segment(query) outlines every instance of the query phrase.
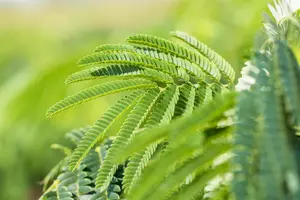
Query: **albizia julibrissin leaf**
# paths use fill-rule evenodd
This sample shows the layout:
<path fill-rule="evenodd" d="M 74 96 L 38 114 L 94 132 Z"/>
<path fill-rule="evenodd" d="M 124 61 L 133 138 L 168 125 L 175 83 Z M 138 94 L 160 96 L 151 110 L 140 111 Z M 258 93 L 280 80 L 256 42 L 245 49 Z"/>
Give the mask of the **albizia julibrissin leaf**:
<path fill-rule="evenodd" d="M 142 79 L 134 79 L 129 80 L 124 80 L 109 82 L 94 86 L 81 91 L 62 100 L 58 102 L 49 109 L 46 114 L 47 117 L 50 117 L 68 108 L 72 107 L 76 105 L 93 99 L 112 94 L 122 92 L 135 90 L 142 89 L 148 89 L 158 87 L 155 83 L 148 80 Z"/>

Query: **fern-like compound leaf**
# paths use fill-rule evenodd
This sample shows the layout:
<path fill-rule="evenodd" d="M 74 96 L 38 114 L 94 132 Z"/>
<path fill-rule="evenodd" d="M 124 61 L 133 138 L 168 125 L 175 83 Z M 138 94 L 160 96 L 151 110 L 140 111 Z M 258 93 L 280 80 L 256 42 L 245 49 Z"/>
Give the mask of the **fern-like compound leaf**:
<path fill-rule="evenodd" d="M 182 68 L 186 70 L 187 72 L 188 73 L 198 80 L 203 80 L 205 75 L 202 71 L 196 64 L 192 63 L 191 62 L 181 58 L 176 57 L 172 55 L 159 52 L 155 50 L 152 50 L 142 49 L 140 50 L 136 50 L 139 54 L 143 54 L 147 55 L 152 58 L 158 59 L 159 60 L 164 61 L 168 63 L 173 65 L 178 68 Z M 211 74 L 211 75 L 214 79 L 219 80 L 219 78 L 217 74 Z"/>
<path fill-rule="evenodd" d="M 163 93 L 162 97 L 156 105 L 151 115 L 147 120 L 146 125 L 142 128 L 146 129 L 165 124 L 169 123 L 172 118 L 174 114 L 176 104 L 179 98 L 179 88 L 175 85 L 171 85 L 170 83 L 165 89 Z M 167 104 L 165 103 L 168 102 Z"/>
<path fill-rule="evenodd" d="M 220 74 L 218 69 L 217 71 L 217 68 L 214 63 L 212 63 L 206 58 L 200 54 L 190 50 L 180 45 L 170 41 L 157 37 L 149 35 L 143 34 L 139 34 L 137 35 L 128 37 L 127 40 L 130 43 L 139 47 L 141 46 L 156 50 L 156 51 L 161 52 L 168 55 L 173 55 L 178 58 L 185 60 L 184 62 L 188 63 L 189 61 L 191 66 L 195 65 L 203 70 L 209 75 L 213 77 L 218 80 L 220 79 Z M 142 49 L 141 48 L 140 53 L 142 53 L 146 50 Z"/>
<path fill-rule="evenodd" d="M 144 121 L 152 107 L 155 103 L 160 94 L 159 90 L 152 90 L 145 94 L 137 103 L 132 110 L 125 121 L 116 137 L 107 154 L 97 176 L 96 181 L 96 188 L 100 188 L 100 192 L 106 190 L 117 168 L 117 165 L 112 164 L 111 160 L 116 154 L 118 152 L 122 149 L 134 135 L 134 132 L 141 124 Z"/>
<path fill-rule="evenodd" d="M 42 200 L 73 200 L 72 195 L 72 193 L 68 191 L 68 188 L 64 186 L 59 187 L 56 191 L 54 191 L 50 192 L 45 195 L 40 199 Z"/>
<path fill-rule="evenodd" d="M 228 172 L 229 166 L 228 162 L 215 167 L 207 172 L 201 175 L 199 175 L 194 179 L 192 183 L 189 184 L 185 187 L 179 192 L 171 196 L 170 199 L 179 200 L 193 199 L 203 192 L 205 187 L 209 181 L 210 181 L 214 178 L 224 174 L 227 172 Z M 204 197 L 200 197 L 201 199 Z"/>
<path fill-rule="evenodd" d="M 113 126 L 117 118 L 119 118 L 126 113 L 127 110 L 131 108 L 129 107 L 136 102 L 139 98 L 141 96 L 141 92 L 136 92 L 129 95 L 119 101 L 114 105 L 111 107 L 102 115 L 100 119 L 95 122 L 95 123 L 83 137 L 80 141 L 77 147 L 72 154 L 71 158 L 70 159 L 69 166 L 70 170 L 74 170 L 78 167 L 82 160 L 95 145 L 97 143 L 102 141 L 107 137 L 106 132 L 109 128 L 109 127 Z"/>
<path fill-rule="evenodd" d="M 155 88 L 156 84 L 155 83 L 148 80 L 140 79 L 136 79 L 132 80 L 123 80 L 110 82 L 97 85 L 81 91 L 58 102 L 49 109 L 46 114 L 47 117 L 50 117 L 66 109 L 76 105 L 93 99 L 112 94 L 122 92 L 143 89 L 148 89 Z"/>
<path fill-rule="evenodd" d="M 129 162 L 125 170 L 125 171 L 122 184 L 123 184 L 124 189 L 124 193 L 128 194 L 136 183 L 137 181 L 140 177 L 142 173 L 142 171 L 147 165 L 151 158 L 155 152 L 157 148 L 158 143 L 154 143 L 154 144 L 149 145 L 145 150 L 139 153 L 136 153 L 129 158 Z"/>
<path fill-rule="evenodd" d="M 174 82 L 171 76 L 162 72 L 156 70 L 150 69 L 144 69 L 140 67 L 132 65 L 107 65 L 109 66 L 101 67 L 96 67 L 74 73 L 68 76 L 65 82 L 68 84 L 81 81 L 97 79 L 109 77 L 116 77 L 123 78 L 121 77 L 130 78 L 141 78 L 148 79 L 155 82 L 161 82 L 166 84 Z"/>
<path fill-rule="evenodd" d="M 173 85 L 168 86 L 162 94 L 162 97 L 153 110 L 152 114 L 146 122 L 143 128 L 148 129 L 160 125 L 168 123 L 172 118 L 174 114 L 176 104 L 178 100 L 179 96 L 179 88 Z M 123 185 L 126 193 L 130 192 L 131 189 L 134 185 L 140 176 L 143 170 L 156 150 L 158 143 L 153 143 L 148 146 L 144 149 L 130 157 L 128 166 L 125 170 L 123 181 Z M 166 102 L 170 102 L 167 105 Z"/>
<path fill-rule="evenodd" d="M 206 45 L 198 40 L 194 37 L 186 33 L 179 31 L 175 31 L 171 33 L 171 35 L 181 40 L 205 56 L 214 63 L 215 63 L 218 68 L 223 76 L 225 78 L 231 82 L 233 82 L 235 77 L 235 73 L 233 69 L 229 63 L 223 58 L 221 56 L 211 49 Z"/>
<path fill-rule="evenodd" d="M 154 183 L 151 185 L 155 185 L 155 192 L 149 193 L 143 192 L 144 197 L 139 196 L 135 195 L 140 191 L 135 191 L 132 195 L 135 197 L 132 199 L 141 199 L 146 198 L 150 200 L 154 200 L 158 199 L 166 194 L 170 195 L 176 189 L 180 187 L 185 181 L 188 176 L 192 173 L 196 175 L 202 174 L 206 171 L 210 171 L 209 167 L 210 168 L 214 160 L 219 156 L 226 152 L 230 149 L 230 145 L 226 144 L 218 145 L 219 146 L 214 145 L 208 146 L 202 154 L 197 156 L 193 158 L 189 158 L 183 165 L 176 166 L 176 170 L 168 175 L 162 182 Z M 152 178 L 148 174 L 148 178 L 141 179 L 141 184 L 143 185 L 142 181 L 151 181 Z M 165 162 L 164 160 L 160 160 L 161 163 Z M 146 177 L 147 175 L 145 172 L 144 176 Z M 155 171 L 150 172 L 155 174 Z M 182 147 L 176 147 L 180 149 Z"/>
<path fill-rule="evenodd" d="M 150 56 L 135 53 L 126 51 L 122 52 L 112 52 L 96 53 L 86 56 L 80 60 L 79 60 L 78 64 L 81 66 L 99 65 L 116 64 L 121 64 L 138 66 L 144 68 L 148 68 L 157 70 L 168 74 L 175 78 L 186 81 L 190 80 L 189 79 L 189 77 L 183 69 L 174 67 L 174 65 L 168 63 L 154 58 L 148 57 Z"/>
<path fill-rule="evenodd" d="M 233 106 L 235 98 L 235 93 L 229 92 L 222 96 L 218 96 L 212 101 L 204 105 L 199 108 L 195 109 L 194 114 L 183 118 L 174 119 L 174 123 L 167 125 L 154 128 L 150 130 L 146 130 L 138 134 L 124 149 L 122 154 L 118 154 L 113 160 L 117 163 L 121 163 L 128 157 L 134 153 L 142 151 L 145 147 L 153 143 L 169 136 L 173 134 L 186 132 L 187 133 L 193 133 L 188 130 L 196 130 L 200 131 L 207 127 L 209 122 L 218 117 Z M 181 141 L 182 137 L 186 136 L 183 134 L 178 134 L 177 140 Z"/>
<path fill-rule="evenodd" d="M 158 183 L 164 179 L 166 174 L 170 171 L 170 166 L 174 166 L 180 159 L 186 158 L 190 156 L 196 151 L 196 147 L 189 147 L 187 145 L 183 147 L 185 148 L 178 149 L 174 149 L 174 151 L 170 152 L 168 152 L 160 156 L 160 159 L 155 160 L 150 164 L 152 165 L 148 165 L 143 174 L 143 176 L 136 184 L 136 188 L 133 188 L 130 193 L 129 196 L 130 199 L 143 199 L 145 194 L 147 193 L 145 189 L 149 187 L 153 187 Z M 151 171 L 155 172 L 155 176 L 151 175 Z M 143 185 L 143 187 L 138 187 L 139 185 Z M 150 175 L 152 177 L 150 180 Z"/>
<path fill-rule="evenodd" d="M 193 86 L 189 84 L 185 84 L 180 87 L 180 96 L 178 101 L 176 105 L 174 117 L 191 115 L 190 114 L 193 112 L 195 101 L 195 92 L 196 88 Z"/>

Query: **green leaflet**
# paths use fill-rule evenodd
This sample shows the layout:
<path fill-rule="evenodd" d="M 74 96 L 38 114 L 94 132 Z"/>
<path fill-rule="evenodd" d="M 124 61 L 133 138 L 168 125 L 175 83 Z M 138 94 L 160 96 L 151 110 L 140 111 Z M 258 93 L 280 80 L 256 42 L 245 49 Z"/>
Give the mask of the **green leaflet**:
<path fill-rule="evenodd" d="M 133 187 L 136 183 L 137 181 L 140 177 L 142 173 L 142 171 L 147 165 L 150 160 L 157 149 L 158 143 L 156 143 L 149 145 L 144 151 L 137 153 L 136 153 L 129 158 L 129 162 L 125 170 L 123 181 L 124 193 L 126 194 L 130 193 Z"/>
<path fill-rule="evenodd" d="M 210 167 L 214 159 L 229 150 L 230 145 L 224 144 L 222 145 L 212 145 L 206 147 L 207 151 L 205 151 L 200 155 L 199 155 L 194 158 L 190 158 L 188 161 L 183 163 L 183 165 L 176 167 L 175 171 L 168 175 L 167 177 L 163 176 L 164 180 L 158 183 L 151 183 L 155 188 L 155 192 L 150 192 L 142 191 L 143 197 L 138 196 L 139 190 L 143 190 L 142 188 L 137 190 L 132 194 L 135 197 L 131 199 L 145 199 L 154 200 L 158 199 L 163 196 L 167 193 L 170 195 L 170 193 L 174 192 L 174 189 L 177 189 L 185 180 L 191 173 L 196 172 L 197 175 L 202 172 L 206 171 L 210 171 L 209 167 Z M 146 182 L 151 182 L 152 177 L 148 176 L 149 178 L 140 179 Z M 156 171 L 150 171 L 151 174 L 155 173 L 157 177 L 159 175 L 154 172 Z M 162 158 L 160 161 L 161 163 L 165 162 Z M 166 168 L 170 163 L 165 163 Z M 143 177 L 147 177 L 146 171 Z M 180 149 L 182 147 L 176 147 Z M 142 182 L 140 185 L 144 185 Z M 160 167 L 156 169 L 161 169 Z M 159 166 L 159 164 L 156 165 Z"/>
<path fill-rule="evenodd" d="M 224 112 L 230 108 L 231 108 L 234 102 L 235 97 L 235 93 L 229 92 L 222 96 L 218 95 L 214 100 L 203 106 L 195 110 L 193 115 L 187 116 L 183 118 L 179 118 L 174 120 L 173 124 L 163 126 L 149 130 L 144 130 L 146 131 L 140 133 L 131 141 L 129 145 L 127 145 L 123 151 L 124 153 L 120 154 L 114 158 L 114 162 L 118 163 L 122 163 L 127 157 L 131 155 L 135 152 L 138 152 L 142 150 L 147 146 L 156 141 L 160 140 L 169 136 L 172 134 L 184 132 L 193 133 L 193 132 L 189 130 L 196 130 L 200 131 L 209 126 L 208 122 L 209 122 L 218 117 Z M 180 133 L 177 139 L 180 141 L 181 137 L 186 137 Z M 188 124 L 190 126 L 185 126 Z"/>
<path fill-rule="evenodd" d="M 68 191 L 67 187 L 63 186 L 61 187 L 60 187 L 55 191 L 47 193 L 46 195 L 41 198 L 41 200 L 73 200 L 72 195 L 72 193 Z"/>
<path fill-rule="evenodd" d="M 110 141 L 106 141 L 106 142 L 98 147 L 92 151 L 84 158 L 79 167 L 75 171 L 71 172 L 69 171 L 67 166 L 65 165 L 62 167 L 60 173 L 53 182 L 53 184 L 46 190 L 44 194 L 40 199 L 51 200 L 55 200 L 60 199 L 64 200 L 66 199 L 70 200 L 77 199 L 85 199 L 85 198 L 98 200 L 101 199 L 120 199 L 119 194 L 121 190 L 117 182 L 117 177 L 114 177 L 107 190 L 100 193 L 94 188 L 95 181 L 97 172 L 101 164 L 101 157 L 104 157 L 108 148 Z M 68 156 L 63 160 L 68 160 Z M 73 134 L 76 131 L 72 131 Z"/>
<path fill-rule="evenodd" d="M 211 85 L 209 85 L 203 82 L 200 82 L 198 86 L 195 91 L 195 106 L 196 108 L 208 103 L 209 102 L 213 99 L 213 91 L 211 87 Z"/>
<path fill-rule="evenodd" d="M 155 106 L 151 115 L 145 124 L 143 128 L 148 129 L 159 125 L 168 123 L 173 117 L 176 103 L 178 101 L 179 93 L 178 87 L 172 85 L 168 85 L 170 86 L 164 91 L 160 100 Z M 126 193 L 130 192 L 135 183 L 141 175 L 143 169 L 144 169 L 157 148 L 158 143 L 153 143 L 148 146 L 139 152 L 132 155 L 129 159 L 129 163 L 125 171 L 123 181 L 123 185 Z M 166 102 L 170 102 L 167 105 Z"/>
<path fill-rule="evenodd" d="M 151 108 L 155 103 L 159 95 L 159 90 L 152 90 L 147 93 L 139 100 L 130 113 L 121 128 L 109 150 L 106 156 L 97 176 L 96 183 L 96 188 L 100 188 L 100 191 L 106 190 L 118 166 L 111 163 L 111 159 L 116 156 L 116 152 L 119 152 L 128 142 L 134 135 L 134 131 L 138 128 L 146 117 Z"/>
<path fill-rule="evenodd" d="M 155 183 L 159 183 L 169 171 L 169 167 L 174 165 L 177 161 L 183 157 L 187 157 L 192 155 L 197 149 L 198 148 L 193 148 L 187 145 L 183 147 L 185 148 L 179 149 L 174 149 L 174 151 L 170 152 L 168 152 L 162 155 L 159 160 L 156 160 L 152 162 L 151 163 L 145 170 L 143 175 L 143 179 L 140 179 L 138 183 L 136 183 L 136 188 L 133 188 L 130 193 L 129 196 L 130 199 L 144 199 L 142 198 L 147 189 L 147 188 L 151 188 L 153 187 Z M 144 187 L 139 187 L 137 186 L 141 185 Z M 152 176 L 154 172 L 155 176 Z M 150 192 L 149 189 L 148 192 Z"/>
<path fill-rule="evenodd" d="M 119 101 L 114 105 L 107 110 L 101 117 L 100 119 L 96 121 L 94 125 L 88 130 L 80 141 L 77 147 L 70 158 L 69 165 L 70 170 L 75 170 L 79 165 L 82 160 L 95 145 L 96 143 L 101 142 L 107 137 L 108 137 L 106 133 L 109 128 L 110 127 L 114 125 L 114 121 L 116 121 L 116 119 L 121 117 L 127 110 L 131 108 L 131 106 L 135 104 L 136 101 L 138 101 L 141 95 L 141 92 L 136 92 L 132 94 L 128 96 L 127 96 Z"/>
<path fill-rule="evenodd" d="M 164 39 L 149 35 L 141 34 L 137 35 L 126 38 L 128 42 L 135 45 L 148 47 L 151 49 L 153 49 L 168 55 L 173 55 L 178 58 L 184 59 L 183 60 L 193 63 L 189 65 L 195 65 L 203 70 L 209 75 L 213 77 L 218 80 L 220 79 L 220 75 L 217 70 L 215 65 L 208 60 L 208 59 L 204 57 L 200 54 L 194 52 L 178 44 L 169 41 Z M 146 51 L 143 49 L 139 52 L 143 53 Z"/>
<path fill-rule="evenodd" d="M 80 170 L 75 172 L 71 172 L 63 170 L 65 171 L 59 175 L 52 185 L 41 198 L 42 199 L 61 199 L 63 200 L 68 199 L 72 200 L 73 198 L 72 199 L 73 194 L 77 196 L 78 197 L 93 191 L 93 188 L 88 185 L 92 182 L 91 181 L 88 177 L 88 173 L 84 172 Z"/>
<path fill-rule="evenodd" d="M 232 83 L 233 82 L 235 77 L 235 73 L 233 69 L 227 61 L 214 51 L 211 49 L 209 47 L 192 36 L 186 33 L 179 31 L 175 31 L 171 33 L 172 36 L 177 38 L 183 41 L 193 48 L 195 49 L 205 56 L 214 63 L 220 71 L 221 73 L 224 77 L 225 78 Z"/>
<path fill-rule="evenodd" d="M 162 53 L 154 50 L 140 49 L 142 50 L 136 50 L 139 54 L 143 54 L 147 55 L 152 58 L 155 58 L 159 60 L 164 61 L 177 67 L 183 68 L 184 69 L 197 80 L 203 80 L 205 75 L 197 65 L 181 58 L 178 58 L 169 54 Z M 210 75 L 217 80 L 218 80 L 218 77 L 216 75 L 212 74 Z"/>
<path fill-rule="evenodd" d="M 112 64 L 118 64 L 133 65 L 138 66 L 144 68 L 148 68 L 158 70 L 164 73 L 166 73 L 170 75 L 174 78 L 176 78 L 184 81 L 188 81 L 190 79 L 189 78 L 185 71 L 180 68 L 177 68 L 173 65 L 163 61 L 144 55 L 126 51 L 122 52 L 111 52 L 95 53 L 84 57 L 77 63 L 81 66 L 99 65 Z"/>
<path fill-rule="evenodd" d="M 176 105 L 174 117 L 190 115 L 193 112 L 195 99 L 195 90 L 196 90 L 194 86 L 187 84 L 185 84 L 180 87 L 180 96 L 178 101 Z"/>
<path fill-rule="evenodd" d="M 171 85 L 171 84 L 167 86 L 163 92 L 163 96 L 162 97 L 156 105 L 152 113 L 149 118 L 148 118 L 146 123 L 143 128 L 148 129 L 157 126 L 169 123 L 169 122 L 172 118 L 174 114 L 175 107 L 179 97 L 179 88 L 175 85 Z"/>
<path fill-rule="evenodd" d="M 213 178 L 219 175 L 221 175 L 227 172 L 229 168 L 228 163 L 223 163 L 225 164 L 219 165 L 206 173 L 205 173 L 202 175 L 197 176 L 193 181 L 193 182 L 188 185 L 182 189 L 182 191 L 171 197 L 170 198 L 170 199 L 179 200 L 193 199 L 195 197 L 201 192 L 203 191 L 208 181 L 209 181 Z"/>
<path fill-rule="evenodd" d="M 50 117 L 68 108 L 72 107 L 76 105 L 93 99 L 112 94 L 127 91 L 143 89 L 150 89 L 156 87 L 156 84 L 150 81 L 142 79 L 136 79 L 132 80 L 123 80 L 110 82 L 97 85 L 81 91 L 62 100 L 58 102 L 49 109 L 48 110 L 46 114 L 47 117 Z"/>
<path fill-rule="evenodd" d="M 68 76 L 66 80 L 66 84 L 68 84 L 81 81 L 111 77 L 117 77 L 122 78 L 120 77 L 129 78 L 141 78 L 148 79 L 155 82 L 172 83 L 174 82 L 171 76 L 162 72 L 156 70 L 150 69 L 144 69 L 140 67 L 132 65 L 107 65 L 109 66 L 100 67 L 96 67 L 74 73 Z"/>

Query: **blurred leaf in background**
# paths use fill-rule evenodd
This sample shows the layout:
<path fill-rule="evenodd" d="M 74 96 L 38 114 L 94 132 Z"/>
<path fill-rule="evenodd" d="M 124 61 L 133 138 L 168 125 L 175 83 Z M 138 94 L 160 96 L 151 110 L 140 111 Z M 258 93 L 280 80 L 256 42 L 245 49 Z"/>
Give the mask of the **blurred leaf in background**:
<path fill-rule="evenodd" d="M 123 42 L 125 37 L 137 33 L 148 33 L 166 37 L 171 30 L 180 29 L 193 34 L 212 47 L 232 63 L 238 72 L 243 65 L 244 59 L 247 55 L 255 34 L 260 25 L 261 13 L 266 6 L 266 0 L 255 0 L 251 1 L 239 0 L 88 0 L 82 1 L 68 0 L 62 1 L 12 0 L 0 0 L 0 114 L 0 199 L 11 200 L 28 199 L 37 199 L 41 191 L 39 183 L 49 170 L 62 156 L 59 152 L 53 151 L 49 148 L 51 144 L 59 142 L 64 136 L 64 132 L 74 128 L 83 127 L 93 123 L 115 98 L 112 96 L 100 101 L 96 101 L 77 107 L 50 120 L 45 118 L 45 112 L 52 104 L 66 96 L 85 87 L 90 83 L 65 86 L 64 81 L 68 74 L 79 70 L 76 65 L 77 60 L 98 45 L 106 43 L 114 43 Z"/>

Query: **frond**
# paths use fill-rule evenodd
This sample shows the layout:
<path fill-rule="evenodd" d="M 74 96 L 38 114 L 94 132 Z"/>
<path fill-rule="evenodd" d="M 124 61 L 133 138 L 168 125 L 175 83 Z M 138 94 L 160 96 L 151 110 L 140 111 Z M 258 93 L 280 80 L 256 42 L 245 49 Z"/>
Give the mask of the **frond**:
<path fill-rule="evenodd" d="M 196 67 L 200 68 L 208 74 L 217 80 L 219 80 L 221 75 L 214 64 L 200 54 L 194 52 L 180 45 L 164 39 L 149 35 L 143 34 L 138 34 L 140 35 L 131 36 L 127 38 L 128 42 L 139 47 L 142 46 L 150 48 L 150 52 L 154 50 L 164 53 L 164 55 L 173 55 L 176 57 L 172 59 L 176 61 L 179 57 L 191 66 L 196 65 Z M 143 49 L 142 49 L 138 52 L 143 53 L 147 50 Z M 194 71 L 197 69 L 193 69 Z"/>
<path fill-rule="evenodd" d="M 235 77 L 235 73 L 233 69 L 229 63 L 223 58 L 218 54 L 203 43 L 199 41 L 194 37 L 186 33 L 179 31 L 175 31 L 171 33 L 172 36 L 177 38 L 181 40 L 202 54 L 215 64 L 220 71 L 221 73 L 224 77 L 225 78 L 232 83 L 233 82 Z"/>
<path fill-rule="evenodd" d="M 42 200 L 73 200 L 72 195 L 72 193 L 68 191 L 67 187 L 63 186 L 61 187 L 60 187 L 55 191 L 50 192 L 45 195 L 40 199 Z"/>
<path fill-rule="evenodd" d="M 82 160 L 88 153 L 97 143 L 103 141 L 107 136 L 108 138 L 107 132 L 111 126 L 113 126 L 115 121 L 126 113 L 126 111 L 130 109 L 140 97 L 142 93 L 137 92 L 125 97 L 119 101 L 111 107 L 102 115 L 100 119 L 96 121 L 94 125 L 88 130 L 80 141 L 77 147 L 71 156 L 69 166 L 70 170 L 75 170 L 79 165 Z"/>
<path fill-rule="evenodd" d="M 134 132 L 141 124 L 144 121 L 152 107 L 155 103 L 160 94 L 159 90 L 152 90 L 145 94 L 140 100 L 134 107 L 128 116 L 112 144 L 99 171 L 96 181 L 96 188 L 100 188 L 100 191 L 106 190 L 106 189 L 111 181 L 111 179 L 116 170 L 117 165 L 112 165 L 111 160 L 120 149 L 129 142 L 134 135 L 133 134 Z"/>
<path fill-rule="evenodd" d="M 216 135 L 210 138 L 204 139 L 203 135 L 195 135 L 194 129 L 181 132 L 185 139 L 177 137 L 177 141 L 181 140 L 166 152 L 151 162 L 146 168 L 140 179 L 136 184 L 136 186 L 128 196 L 129 199 L 156 199 L 159 197 L 168 196 L 174 192 L 184 183 L 186 179 L 191 173 L 200 174 L 210 169 L 214 160 L 221 155 L 229 150 L 230 145 L 228 144 L 231 140 L 220 140 L 223 136 L 228 135 L 226 131 Z M 156 192 L 154 193 L 146 188 L 153 188 Z M 170 199 L 166 197 L 162 199 Z"/>
<path fill-rule="evenodd" d="M 67 77 L 66 82 L 66 84 L 68 84 L 81 81 L 97 79 L 109 77 L 117 77 L 122 78 L 120 77 L 137 78 L 135 77 L 141 78 L 148 79 L 155 82 L 172 83 L 174 82 L 171 76 L 162 72 L 156 70 L 150 69 L 144 69 L 140 67 L 132 65 L 107 65 L 109 66 L 101 67 L 96 67 L 74 73 Z"/>
<path fill-rule="evenodd" d="M 65 200 L 82 199 L 93 199 L 97 200 L 102 199 L 120 199 L 119 194 L 121 193 L 121 189 L 118 182 L 118 173 L 114 178 L 107 189 L 101 193 L 94 188 L 96 175 L 99 168 L 101 164 L 101 158 L 105 156 L 108 148 L 111 141 L 108 140 L 104 143 L 96 148 L 88 154 L 86 158 L 84 158 L 79 167 L 75 171 L 71 172 L 68 169 L 67 165 L 64 165 L 56 178 L 51 186 L 46 190 L 44 194 L 40 199 L 48 200 L 57 199 Z M 64 160 L 68 160 L 67 156 Z"/>
<path fill-rule="evenodd" d="M 175 117 L 189 115 L 193 112 L 195 99 L 195 90 L 196 90 L 194 86 L 187 84 L 185 84 L 180 87 L 180 96 L 178 101 L 176 105 L 174 117 L 175 115 Z"/>
<path fill-rule="evenodd" d="M 204 79 L 205 75 L 198 66 L 188 61 L 181 58 L 176 57 L 172 55 L 159 52 L 155 50 L 149 50 L 145 49 L 137 50 L 139 49 L 135 50 L 140 54 L 148 55 L 149 57 L 153 58 L 166 62 L 175 66 L 175 67 L 179 67 L 185 69 L 187 73 L 194 77 L 196 80 L 200 80 L 199 81 Z M 212 77 L 218 81 L 220 79 L 218 76 L 218 74 L 210 74 Z"/>
<path fill-rule="evenodd" d="M 156 104 L 154 109 L 150 116 L 147 120 L 145 125 L 144 125 L 143 129 L 148 129 L 156 126 L 165 124 L 169 123 L 173 116 L 174 115 L 175 107 L 179 97 L 179 90 L 178 86 L 172 85 L 168 85 L 163 92 L 162 97 L 157 104 Z"/>
<path fill-rule="evenodd" d="M 142 173 L 142 171 L 147 165 L 150 160 L 157 149 L 157 147 L 158 143 L 154 143 L 149 146 L 143 151 L 139 153 L 136 153 L 129 158 L 129 162 L 125 170 L 123 181 L 124 193 L 126 194 L 130 193 L 132 188 L 140 177 Z"/>
<path fill-rule="evenodd" d="M 121 92 L 128 91 L 143 89 L 150 89 L 156 87 L 156 84 L 150 81 L 142 79 L 135 79 L 133 80 L 123 80 L 110 82 L 97 85 L 81 91 L 58 102 L 49 109 L 46 114 L 47 117 L 50 117 L 68 108 L 72 107 L 76 105 L 93 99 L 112 94 Z"/>
<path fill-rule="evenodd" d="M 199 107 L 206 104 L 212 100 L 213 98 L 213 91 L 212 86 L 203 82 L 202 82 L 198 84 L 198 86 L 195 91 L 195 108 Z"/>
<path fill-rule="evenodd" d="M 144 68 L 149 69 L 147 68 L 158 70 L 164 73 L 166 73 L 170 75 L 175 78 L 186 81 L 190 80 L 189 79 L 189 78 L 185 71 L 185 70 L 175 68 L 174 65 L 168 63 L 148 56 L 131 52 L 123 51 L 125 52 L 112 52 L 96 53 L 86 56 L 80 60 L 79 60 L 78 64 L 81 66 L 99 65 L 116 64 L 121 64 L 138 66 Z"/>
<path fill-rule="evenodd" d="M 176 193 L 170 197 L 170 199 L 179 200 L 193 199 L 203 192 L 204 189 L 208 182 L 214 178 L 221 175 L 227 173 L 229 168 L 228 163 L 223 163 L 225 164 L 219 165 L 217 166 L 207 172 L 197 176 L 193 181 L 193 182 L 185 186 L 180 192 Z"/>
<path fill-rule="evenodd" d="M 171 85 L 163 91 L 161 98 L 154 108 L 150 116 L 143 127 L 144 129 L 148 129 L 156 126 L 168 123 L 172 118 L 174 114 L 176 102 L 178 101 L 179 95 L 179 89 L 175 86 Z M 141 151 L 135 154 L 130 157 L 128 166 L 125 170 L 123 181 L 123 185 L 126 192 L 129 192 L 137 180 L 140 176 L 144 168 L 150 160 L 155 151 L 157 147 L 158 143 L 154 143 L 141 150 Z M 122 150 L 124 149 L 120 149 L 119 152 Z"/>
<path fill-rule="evenodd" d="M 91 183 L 87 173 L 82 171 L 70 172 L 66 170 L 64 170 L 64 172 L 59 175 L 54 183 L 54 190 L 47 192 L 44 196 L 45 199 L 49 199 L 48 195 L 49 196 L 54 196 L 54 195 L 59 199 L 65 196 L 72 197 L 74 193 L 74 195 L 78 196 L 78 197 L 93 191 L 93 188 L 88 185 Z"/>
<path fill-rule="evenodd" d="M 234 102 L 235 93 L 229 92 L 222 96 L 218 96 L 212 101 L 195 110 L 193 115 L 188 116 L 181 118 L 175 119 L 172 124 L 167 125 L 154 128 L 150 130 L 146 130 L 140 133 L 123 149 L 122 154 L 117 154 L 119 155 L 114 158 L 114 162 L 121 163 L 128 157 L 134 153 L 142 151 L 146 147 L 155 142 L 171 136 L 170 134 L 178 134 L 178 141 L 182 139 L 181 137 L 188 137 L 184 134 L 179 134 L 183 132 L 192 133 L 190 130 L 200 131 L 209 126 L 208 122 L 212 121 L 214 118 L 218 117 L 227 110 L 231 108 Z"/>
<path fill-rule="evenodd" d="M 83 67 L 87 66 L 92 68 L 79 71 L 67 77 L 66 84 L 87 80 L 102 79 L 103 83 L 86 89 L 67 97 L 54 105 L 47 111 L 46 116 L 50 117 L 78 104 L 100 97 L 121 92 L 127 94 L 105 112 L 92 126 L 82 129 L 74 130 L 67 134 L 67 138 L 77 146 L 71 155 L 66 157 L 58 166 L 53 169 L 45 180 L 46 188 L 49 182 L 54 182 L 45 192 L 43 198 L 68 200 L 75 199 L 88 199 L 92 200 L 129 198 L 130 199 L 180 199 L 177 191 L 190 192 L 187 196 L 192 198 L 204 197 L 204 188 L 216 177 L 217 173 L 224 173 L 228 171 L 228 159 L 223 159 L 223 163 L 215 164 L 218 159 L 226 154 L 231 148 L 232 141 L 230 128 L 218 125 L 220 121 L 229 118 L 224 112 L 233 108 L 235 93 L 227 91 L 227 87 L 231 88 L 234 78 L 234 71 L 225 60 L 212 50 L 191 36 L 181 32 L 176 32 L 172 34 L 194 48 L 189 48 L 164 39 L 147 35 L 138 35 L 127 38 L 128 44 L 114 44 L 98 46 L 93 53 L 84 57 L 78 61 L 78 65 Z M 225 79 L 230 82 L 226 85 L 220 83 Z M 152 193 L 149 187 L 157 191 Z M 196 186 L 199 187 L 196 193 Z"/>

